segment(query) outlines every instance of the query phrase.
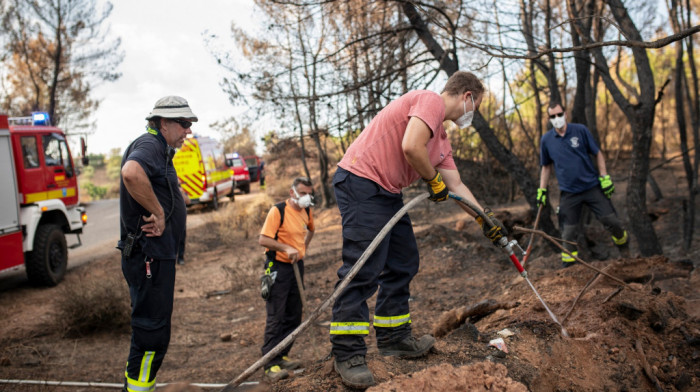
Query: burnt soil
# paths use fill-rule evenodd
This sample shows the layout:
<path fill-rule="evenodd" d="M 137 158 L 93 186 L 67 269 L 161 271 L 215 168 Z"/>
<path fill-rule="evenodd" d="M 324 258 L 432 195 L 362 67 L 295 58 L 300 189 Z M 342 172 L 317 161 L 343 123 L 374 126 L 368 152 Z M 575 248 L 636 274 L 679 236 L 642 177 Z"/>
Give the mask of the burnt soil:
<path fill-rule="evenodd" d="M 581 297 L 564 323 L 570 337 L 565 337 L 502 251 L 485 240 L 474 223 L 454 203 L 433 204 L 426 201 L 411 211 L 421 257 L 420 271 L 412 283 L 410 304 L 414 335 L 440 332 L 433 351 L 422 359 L 406 360 L 379 355 L 373 333 L 367 339 L 368 361 L 378 383 L 371 391 L 700 391 L 700 235 L 696 234 L 690 252 L 681 250 L 681 200 L 685 191 L 677 170 L 670 167 L 654 173 L 666 192 L 662 201 L 649 201 L 649 211 L 654 214 L 654 225 L 666 255 L 641 258 L 633 237 L 630 257 L 621 258 L 598 222 L 593 221 L 586 229 L 598 250 L 610 254 L 606 261 L 586 260 L 627 283 L 626 287 L 607 277 L 598 278 Z M 265 319 L 264 303 L 259 294 L 257 272 L 242 271 L 262 259 L 261 250 L 254 238 L 242 239 L 233 246 L 223 245 L 212 222 L 188 232 L 188 258 L 185 266 L 178 266 L 171 345 L 157 380 L 161 383 L 184 383 L 164 390 L 210 391 L 186 383 L 227 383 L 259 359 Z M 58 288 L 37 288 L 24 284 L 0 293 L 0 379 L 52 380 L 121 383 L 130 339 L 128 329 L 108 328 L 80 336 L 69 336 L 55 321 L 55 301 L 62 287 L 121 275 L 118 253 L 72 270 Z M 327 310 L 298 338 L 290 355 L 304 361 L 304 371 L 273 385 L 263 383 L 247 388 L 264 391 L 347 391 L 333 368 L 328 337 L 331 310 Z M 570 310 L 575 299 L 597 272 L 579 264 L 562 270 L 558 254 L 538 238 L 527 266 L 532 284 L 561 321 Z M 332 292 L 341 258 L 341 229 L 337 208 L 315 210 L 317 231 L 306 259 L 307 314 L 311 314 Z M 521 200 L 491 207 L 508 223 L 531 228 L 533 220 L 525 203 Z M 105 388 L 1 385 L 0 391 L 26 391 L 101 390 Z M 456 321 L 461 311 L 484 301 L 500 310 Z M 614 200 L 624 218 L 624 184 L 620 183 Z M 501 333 L 511 336 L 503 337 L 507 353 L 488 344 Z M 257 370 L 247 381 L 263 381 L 262 370 Z M 416 195 L 421 189 L 406 192 L 405 201 Z M 651 374 L 644 373 L 645 361 Z"/>

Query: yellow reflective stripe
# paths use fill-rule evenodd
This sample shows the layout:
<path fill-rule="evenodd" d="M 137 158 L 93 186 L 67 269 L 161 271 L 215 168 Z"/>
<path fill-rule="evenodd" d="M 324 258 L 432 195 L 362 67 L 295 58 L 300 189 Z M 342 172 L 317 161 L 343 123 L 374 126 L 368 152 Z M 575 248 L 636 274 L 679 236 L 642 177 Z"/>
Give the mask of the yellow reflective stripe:
<path fill-rule="evenodd" d="M 625 230 L 624 230 L 622 238 L 616 238 L 613 234 L 612 238 L 615 244 L 619 246 L 619 245 L 623 245 L 627 242 L 628 238 L 628 232 Z"/>
<path fill-rule="evenodd" d="M 379 316 L 375 315 L 373 325 L 375 327 L 397 327 L 404 324 L 411 323 L 410 313 L 405 315 L 391 316 Z"/>
<path fill-rule="evenodd" d="M 51 199 L 55 199 L 69 197 L 74 197 L 76 194 L 76 190 L 75 186 L 70 188 L 64 188 L 56 190 L 45 192 L 40 192 L 25 194 L 25 203 L 32 203 L 45 200 Z"/>
<path fill-rule="evenodd" d="M 156 380 L 149 382 L 143 382 L 136 380 L 132 379 L 128 376 L 128 372 L 125 372 L 127 392 L 151 392 L 155 391 L 156 387 Z"/>
<path fill-rule="evenodd" d="M 330 329 L 330 334 L 335 335 L 349 335 L 353 334 L 360 335 L 369 335 L 369 322 L 332 322 Z"/>
<path fill-rule="evenodd" d="M 573 255 L 571 256 L 569 255 L 569 254 L 565 252 L 561 252 L 561 260 L 564 262 L 574 262 L 575 260 L 575 258 L 573 256 L 578 256 L 578 251 L 574 251 L 570 253 Z"/>

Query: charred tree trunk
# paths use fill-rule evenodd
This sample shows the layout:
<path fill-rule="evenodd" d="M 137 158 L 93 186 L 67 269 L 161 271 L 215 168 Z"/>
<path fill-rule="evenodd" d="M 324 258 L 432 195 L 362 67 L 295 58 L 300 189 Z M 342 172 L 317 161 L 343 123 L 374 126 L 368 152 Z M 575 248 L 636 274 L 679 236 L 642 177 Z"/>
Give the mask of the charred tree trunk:
<path fill-rule="evenodd" d="M 595 58 L 595 65 L 600 70 L 602 78 L 611 95 L 628 120 L 632 130 L 633 147 L 629 181 L 627 189 L 627 200 L 628 214 L 632 233 L 637 240 L 639 249 L 643 256 L 661 254 L 662 250 L 646 208 L 646 191 L 647 177 L 649 173 L 649 155 L 652 138 L 652 131 L 655 109 L 655 83 L 646 50 L 642 48 L 631 48 L 637 72 L 640 92 L 638 102 L 631 103 L 617 85 L 615 80 L 611 75 L 607 60 L 600 48 L 595 48 L 592 52 Z M 605 0 L 624 36 L 631 40 L 643 40 L 621 0 Z M 590 35 L 583 35 L 583 30 L 579 20 L 573 23 L 584 43 L 592 42 Z M 572 0 L 567 0 L 568 11 L 576 18 L 580 16 L 576 7 L 572 6 Z"/>

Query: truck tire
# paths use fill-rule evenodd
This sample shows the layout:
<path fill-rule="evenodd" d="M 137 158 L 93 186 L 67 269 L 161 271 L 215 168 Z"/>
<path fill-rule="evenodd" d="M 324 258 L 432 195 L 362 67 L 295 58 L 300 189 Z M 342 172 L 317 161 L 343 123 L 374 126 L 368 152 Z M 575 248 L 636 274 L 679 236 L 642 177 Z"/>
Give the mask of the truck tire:
<path fill-rule="evenodd" d="M 65 236 L 59 225 L 40 225 L 35 234 L 33 251 L 28 252 L 25 263 L 28 279 L 33 284 L 47 286 L 55 286 L 62 280 L 66 272 L 68 255 L 67 246 Z"/>
<path fill-rule="evenodd" d="M 219 205 L 218 192 L 216 188 L 214 188 L 213 196 L 212 200 L 210 204 L 211 209 L 215 211 L 218 210 Z"/>
<path fill-rule="evenodd" d="M 229 195 L 230 201 L 235 202 L 235 195 L 236 183 L 235 179 L 232 183 L 231 191 Z"/>
<path fill-rule="evenodd" d="M 243 193 L 248 194 L 250 193 L 250 184 L 247 184 L 243 186 L 242 185 L 241 189 Z"/>

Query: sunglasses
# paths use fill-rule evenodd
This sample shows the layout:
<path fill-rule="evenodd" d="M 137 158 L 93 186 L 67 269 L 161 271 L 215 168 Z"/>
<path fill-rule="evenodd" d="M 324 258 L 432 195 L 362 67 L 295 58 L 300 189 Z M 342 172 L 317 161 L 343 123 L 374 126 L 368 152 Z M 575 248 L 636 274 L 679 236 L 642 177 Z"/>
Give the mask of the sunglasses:
<path fill-rule="evenodd" d="M 554 119 L 556 117 L 560 117 L 564 116 L 564 112 L 559 113 L 550 115 L 549 116 L 550 119 Z"/>
<path fill-rule="evenodd" d="M 181 119 L 172 119 L 172 121 L 178 123 L 183 129 L 187 129 L 191 127 L 193 123 L 189 121 Z"/>

